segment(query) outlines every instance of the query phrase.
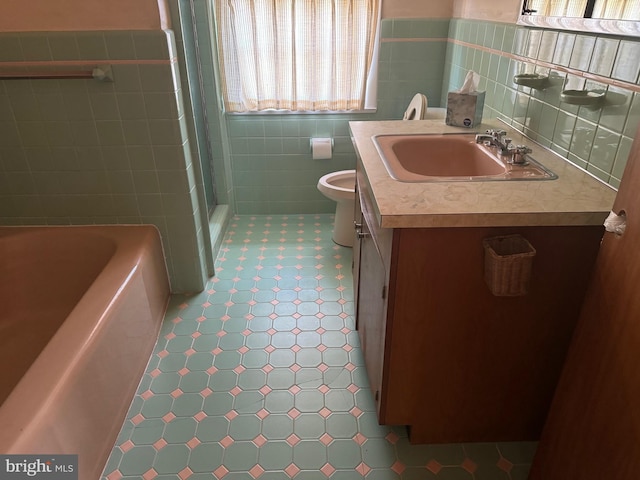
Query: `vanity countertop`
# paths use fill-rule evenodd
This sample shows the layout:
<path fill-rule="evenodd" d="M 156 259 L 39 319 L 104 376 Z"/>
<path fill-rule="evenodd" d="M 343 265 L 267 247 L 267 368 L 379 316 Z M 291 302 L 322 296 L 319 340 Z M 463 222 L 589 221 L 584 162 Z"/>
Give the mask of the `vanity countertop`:
<path fill-rule="evenodd" d="M 614 189 L 601 182 L 507 126 L 497 121 L 488 121 L 473 129 L 446 126 L 443 118 L 414 121 L 351 121 L 350 128 L 355 147 L 363 165 L 374 200 L 378 222 L 382 228 L 445 227 L 601 225 L 612 207 L 616 193 Z M 514 144 L 526 144 L 534 150 L 531 156 L 558 175 L 558 179 L 543 181 L 488 181 L 412 183 L 399 182 L 389 176 L 372 139 L 373 135 L 390 134 L 426 134 L 483 132 L 490 128 L 499 128 L 507 131 Z"/>

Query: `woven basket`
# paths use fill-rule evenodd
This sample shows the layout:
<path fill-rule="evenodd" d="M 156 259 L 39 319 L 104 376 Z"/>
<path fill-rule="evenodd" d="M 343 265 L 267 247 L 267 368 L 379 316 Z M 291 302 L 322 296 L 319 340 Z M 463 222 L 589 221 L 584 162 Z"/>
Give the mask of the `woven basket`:
<path fill-rule="evenodd" d="M 527 293 L 532 268 L 533 258 L 536 254 L 536 250 L 523 236 L 517 235 L 512 235 L 493 237 L 484 239 L 483 244 L 485 252 L 485 280 L 494 296 L 521 296 Z"/>

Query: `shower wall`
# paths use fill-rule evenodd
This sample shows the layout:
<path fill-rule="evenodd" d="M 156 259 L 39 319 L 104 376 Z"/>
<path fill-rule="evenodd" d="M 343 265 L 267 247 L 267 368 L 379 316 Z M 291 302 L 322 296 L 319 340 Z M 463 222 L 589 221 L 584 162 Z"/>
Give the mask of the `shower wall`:
<path fill-rule="evenodd" d="M 175 44 L 172 32 L 159 30 L 119 30 L 113 31 L 39 32 L 0 33 L 0 70 L 22 70 L 26 69 L 57 70 L 72 67 L 76 70 L 111 64 L 115 81 L 111 83 L 92 80 L 0 80 L 0 225 L 56 224 L 155 224 L 161 231 L 173 292 L 197 291 L 203 288 L 207 272 L 204 236 L 199 194 L 202 189 L 194 172 Z"/>

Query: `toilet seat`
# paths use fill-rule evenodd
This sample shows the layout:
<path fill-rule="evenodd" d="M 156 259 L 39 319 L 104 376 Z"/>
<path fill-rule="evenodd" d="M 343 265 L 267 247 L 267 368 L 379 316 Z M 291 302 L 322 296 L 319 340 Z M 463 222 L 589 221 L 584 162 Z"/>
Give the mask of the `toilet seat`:
<path fill-rule="evenodd" d="M 354 199 L 355 191 L 355 170 L 344 170 L 327 174 L 319 179 L 317 187 L 319 191 L 329 198 L 335 201 L 346 200 L 350 200 Z"/>

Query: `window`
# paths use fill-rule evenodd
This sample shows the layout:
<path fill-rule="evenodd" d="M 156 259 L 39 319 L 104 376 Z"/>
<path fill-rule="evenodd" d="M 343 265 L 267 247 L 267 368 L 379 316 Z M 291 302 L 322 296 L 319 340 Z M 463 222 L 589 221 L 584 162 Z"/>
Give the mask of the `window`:
<path fill-rule="evenodd" d="M 592 18 L 607 18 L 629 20 L 640 20 L 640 0 L 600 0 L 596 2 Z"/>
<path fill-rule="evenodd" d="M 595 18 L 604 19 L 640 20 L 640 0 L 525 0 L 523 8 L 523 14 L 530 13 L 546 16 Z"/>
<path fill-rule="evenodd" d="M 216 15 L 221 82 L 225 108 L 229 112 L 256 112 L 269 110 L 302 112 L 307 111 L 349 111 L 366 109 L 366 96 L 373 91 L 371 77 L 375 70 L 375 54 L 379 21 L 379 0 L 216 0 Z"/>

